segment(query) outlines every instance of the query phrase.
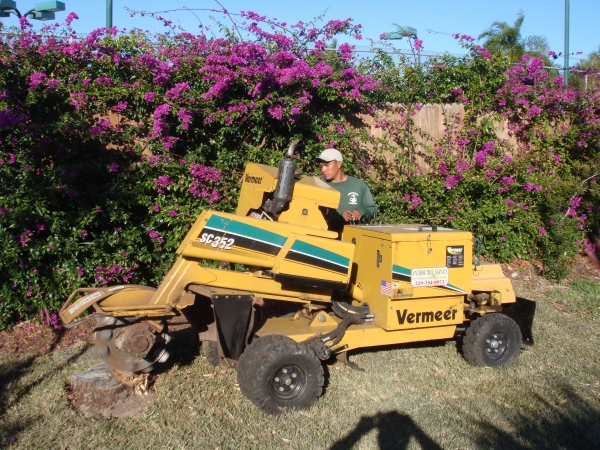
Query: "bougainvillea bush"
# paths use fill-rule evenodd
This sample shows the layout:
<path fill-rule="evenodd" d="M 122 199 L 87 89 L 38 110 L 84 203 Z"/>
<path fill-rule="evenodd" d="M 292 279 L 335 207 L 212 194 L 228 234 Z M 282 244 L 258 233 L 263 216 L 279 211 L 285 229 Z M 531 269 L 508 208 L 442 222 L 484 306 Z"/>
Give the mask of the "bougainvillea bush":
<path fill-rule="evenodd" d="M 337 34 L 360 40 L 360 28 L 349 20 L 288 25 L 249 12 L 238 15 L 240 22 L 217 38 L 177 30 L 165 19 L 166 33 L 153 35 L 140 31 L 97 30 L 81 38 L 70 27 L 76 15 L 70 14 L 63 29 L 54 24 L 35 34 L 24 19 L 19 29 L 0 35 L 0 167 L 0 328 L 41 311 L 57 309 L 74 287 L 127 283 L 157 285 L 175 259 L 174 252 L 189 227 L 204 208 L 234 211 L 241 173 L 247 160 L 276 165 L 292 139 L 301 139 L 299 165 L 306 173 L 315 171 L 309 161 L 327 146 L 337 146 L 346 156 L 348 172 L 369 182 L 387 222 L 408 221 L 442 224 L 472 230 L 483 240 L 487 257 L 503 261 L 519 258 L 544 257 L 551 262 L 592 246 L 584 238 L 598 226 L 596 179 L 598 140 L 598 93 L 579 94 L 564 90 L 560 79 L 550 79 L 534 60 L 515 67 L 460 38 L 471 54 L 465 58 L 444 57 L 415 65 L 413 61 L 390 62 L 383 51 L 369 61 L 358 61 L 348 43 L 329 51 L 328 44 Z M 467 113 L 464 118 L 449 118 L 446 138 L 425 150 L 430 169 L 418 168 L 410 156 L 416 145 L 412 116 L 424 102 L 465 102 Z M 347 125 L 348 116 L 358 113 L 378 114 L 376 103 L 400 102 L 405 118 L 398 123 L 378 117 L 386 139 L 377 139 Z M 520 143 L 518 149 L 496 139 L 492 123 L 506 117 Z"/>
<path fill-rule="evenodd" d="M 483 241 L 484 254 L 492 259 L 503 262 L 518 258 L 543 260 L 545 275 L 554 280 L 562 280 L 569 272 L 574 256 L 579 252 L 595 252 L 591 239 L 598 232 L 600 123 L 600 94 L 598 90 L 584 93 L 568 89 L 556 72 L 552 75 L 544 68 L 541 60 L 524 56 L 520 64 L 512 65 L 500 55 L 491 55 L 468 36 L 457 36 L 458 41 L 469 53 L 463 57 L 444 56 L 430 59 L 426 65 L 394 64 L 385 52 L 362 64 L 366 70 L 382 81 L 383 91 L 374 94 L 382 98 L 387 92 L 392 100 L 399 103 L 400 120 L 390 120 L 381 114 L 376 124 L 384 130 L 384 141 L 396 143 L 394 170 L 377 170 L 383 179 L 375 186 L 378 202 L 387 212 L 389 220 L 397 222 L 416 221 L 470 230 Z M 447 116 L 445 136 L 437 141 L 427 140 L 427 132 L 414 127 L 412 116 L 426 103 L 464 103 L 465 117 Z M 508 128 L 517 141 L 517 146 L 498 138 L 496 130 L 501 121 L 506 121 Z M 417 166 L 410 150 L 425 159 L 427 167 Z"/>

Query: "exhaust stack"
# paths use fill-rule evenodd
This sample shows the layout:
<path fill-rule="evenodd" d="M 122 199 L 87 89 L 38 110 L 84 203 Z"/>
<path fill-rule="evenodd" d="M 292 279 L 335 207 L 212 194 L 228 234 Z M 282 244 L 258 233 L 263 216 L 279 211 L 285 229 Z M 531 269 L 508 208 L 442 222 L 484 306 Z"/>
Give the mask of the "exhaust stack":
<path fill-rule="evenodd" d="M 292 197 L 296 167 L 294 152 L 300 140 L 294 140 L 291 144 L 286 154 L 286 157 L 280 161 L 278 173 L 278 179 L 272 200 L 267 200 L 262 208 L 266 211 L 276 216 L 281 213 Z"/>

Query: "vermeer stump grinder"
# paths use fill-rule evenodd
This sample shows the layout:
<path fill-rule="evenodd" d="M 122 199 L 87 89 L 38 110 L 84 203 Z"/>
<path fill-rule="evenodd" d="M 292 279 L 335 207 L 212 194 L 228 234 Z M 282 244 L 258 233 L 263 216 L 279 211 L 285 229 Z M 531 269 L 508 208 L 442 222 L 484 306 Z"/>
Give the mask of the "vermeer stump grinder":
<path fill-rule="evenodd" d="M 340 193 L 318 178 L 297 173 L 294 158 L 295 141 L 277 168 L 249 162 L 246 166 L 236 214 L 208 210 L 201 213 L 176 252 L 179 257 L 158 288 L 134 285 L 75 289 L 61 309 L 60 317 L 67 328 L 91 319 L 98 319 L 94 334 L 95 347 L 115 378 L 127 384 L 167 359 L 168 327 L 171 319 L 186 320 L 198 331 L 202 354 L 212 363 L 236 367 L 240 391 L 262 410 L 274 414 L 286 407 L 301 408 L 311 406 L 321 394 L 324 381 L 323 362 L 334 357 L 349 365 L 348 352 L 359 348 L 458 338 L 467 361 L 477 366 L 508 366 L 517 360 L 523 344 L 533 345 L 531 330 L 536 303 L 516 297 L 511 282 L 496 264 L 473 264 L 473 238 L 470 232 L 416 224 L 394 224 L 346 225 L 341 232 L 332 231 L 328 224 L 339 203 Z M 206 260 L 221 262 L 220 268 L 207 267 Z"/>

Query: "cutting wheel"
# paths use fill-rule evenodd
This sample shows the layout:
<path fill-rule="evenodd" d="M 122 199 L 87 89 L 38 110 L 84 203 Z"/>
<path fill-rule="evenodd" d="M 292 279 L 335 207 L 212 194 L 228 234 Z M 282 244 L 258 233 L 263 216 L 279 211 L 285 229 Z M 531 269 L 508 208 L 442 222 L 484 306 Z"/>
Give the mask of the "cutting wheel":
<path fill-rule="evenodd" d="M 94 335 L 94 344 L 99 355 L 108 366 L 111 373 L 118 373 L 121 378 L 133 377 L 137 373 L 147 373 L 153 370 L 154 365 L 158 362 L 165 362 L 168 358 L 169 354 L 166 349 L 166 345 L 171 338 L 166 334 L 158 334 L 151 325 L 144 322 L 138 322 L 132 323 L 125 319 L 110 317 L 102 317 L 96 324 Z"/>

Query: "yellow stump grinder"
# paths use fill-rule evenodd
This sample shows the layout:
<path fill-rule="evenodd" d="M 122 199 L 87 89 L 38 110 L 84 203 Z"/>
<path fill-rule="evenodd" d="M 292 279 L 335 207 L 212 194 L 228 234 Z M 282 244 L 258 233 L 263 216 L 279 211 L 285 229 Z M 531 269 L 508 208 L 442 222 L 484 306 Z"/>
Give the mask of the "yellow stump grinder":
<path fill-rule="evenodd" d="M 278 168 L 252 163 L 246 165 L 236 214 L 208 210 L 201 213 L 176 252 L 179 257 L 158 288 L 134 285 L 75 289 L 61 309 L 60 317 L 67 328 L 91 319 L 97 320 L 94 336 L 95 347 L 115 378 L 127 384 L 168 358 L 169 321 L 182 315 L 198 332 L 202 345 L 201 352 L 212 363 L 236 367 L 240 391 L 262 410 L 274 414 L 287 407 L 300 408 L 311 406 L 321 394 L 324 380 L 323 362 L 334 357 L 349 365 L 348 351 L 361 348 L 429 340 L 460 339 L 465 359 L 474 366 L 508 366 L 517 360 L 523 344 L 533 345 L 531 330 L 536 303 L 516 297 L 511 282 L 496 264 L 473 264 L 473 239 L 471 233 L 447 228 L 414 224 L 346 225 L 340 233 L 330 229 L 329 222 L 339 203 L 340 193 L 318 178 L 297 173 L 293 143 Z M 207 259 L 227 263 L 219 268 L 207 267 Z M 277 307 L 284 302 L 291 308 Z"/>

